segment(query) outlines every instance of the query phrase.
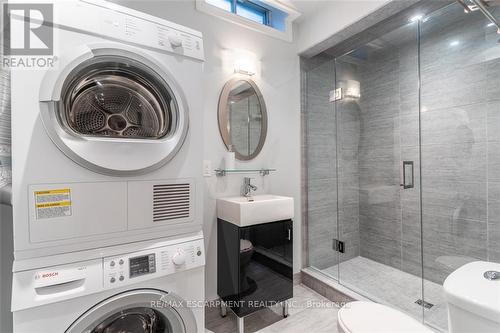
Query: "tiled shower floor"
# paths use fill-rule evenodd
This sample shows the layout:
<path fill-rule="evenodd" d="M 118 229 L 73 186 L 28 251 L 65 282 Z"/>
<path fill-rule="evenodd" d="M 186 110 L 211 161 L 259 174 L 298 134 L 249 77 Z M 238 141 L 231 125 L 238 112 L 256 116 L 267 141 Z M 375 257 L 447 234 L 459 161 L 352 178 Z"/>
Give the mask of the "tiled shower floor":
<path fill-rule="evenodd" d="M 342 284 L 364 296 L 382 304 L 392 305 L 420 320 L 422 319 L 422 307 L 416 304 L 415 301 L 422 298 L 422 282 L 421 278 L 394 268 L 363 257 L 358 256 L 340 264 L 340 274 L 338 265 L 332 266 L 321 271 L 336 278 L 340 275 L 339 279 Z M 424 309 L 424 318 L 426 323 L 433 327 L 443 331 L 447 331 L 447 309 L 444 300 L 443 289 L 441 285 L 430 281 L 425 280 L 424 285 L 425 301 L 435 305 L 429 309 Z"/>

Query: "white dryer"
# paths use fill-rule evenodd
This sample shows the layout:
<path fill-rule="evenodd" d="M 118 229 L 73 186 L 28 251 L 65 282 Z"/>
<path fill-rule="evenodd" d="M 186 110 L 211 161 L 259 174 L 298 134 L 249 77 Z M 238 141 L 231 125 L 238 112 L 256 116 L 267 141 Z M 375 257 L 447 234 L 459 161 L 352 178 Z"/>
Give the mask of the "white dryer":
<path fill-rule="evenodd" d="M 99 333 L 110 332 L 163 333 L 204 333 L 204 269 L 205 257 L 202 233 L 197 233 L 187 237 L 115 247 L 16 262 L 13 283 L 12 307 L 14 326 L 14 333 L 30 333 L 34 332 L 47 333 L 57 332 L 76 333 L 88 332 Z"/>
<path fill-rule="evenodd" d="M 203 200 L 201 186 L 203 148 L 203 98 L 201 80 L 204 59 L 202 33 L 137 11 L 100 0 L 53 1 L 55 68 L 12 69 L 13 212 L 15 260 L 114 245 L 194 232 L 201 229 Z"/>

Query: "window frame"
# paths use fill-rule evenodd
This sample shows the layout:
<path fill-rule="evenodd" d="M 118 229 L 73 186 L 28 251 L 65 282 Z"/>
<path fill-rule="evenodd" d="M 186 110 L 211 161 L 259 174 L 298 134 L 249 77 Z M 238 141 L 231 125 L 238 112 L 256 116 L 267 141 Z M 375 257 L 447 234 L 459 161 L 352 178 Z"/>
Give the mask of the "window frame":
<path fill-rule="evenodd" d="M 207 2 L 208 4 L 216 7 L 239 16 L 246 19 L 263 25 L 270 26 L 272 22 L 270 19 L 272 11 L 268 8 L 264 7 L 253 1 L 249 0 L 220 0 L 217 2 L 222 2 L 229 6 L 229 10 L 226 8 L 213 3 L 208 0 Z M 239 11 L 240 7 L 248 11 L 253 13 L 258 16 L 262 17 L 262 21 L 254 20 L 252 19 L 240 14 Z"/>
<path fill-rule="evenodd" d="M 271 26 L 271 14 L 272 14 L 271 10 L 249 0 L 245 1 L 239 0 L 232 0 L 232 9 L 233 13 L 239 16 L 258 23 L 260 22 L 255 21 L 238 14 L 238 6 L 240 6 L 251 10 L 255 13 L 259 13 L 262 15 L 263 19 L 263 23 L 260 23 L 266 26 Z"/>
<path fill-rule="evenodd" d="M 231 11 L 222 8 L 210 3 L 206 0 L 196 0 L 196 9 L 202 12 L 215 16 L 219 18 L 262 33 L 277 38 L 290 42 L 292 42 L 293 38 L 292 24 L 294 20 L 300 16 L 300 13 L 292 7 L 277 0 L 260 0 L 266 7 L 260 5 L 251 0 L 240 2 L 246 5 L 250 4 L 256 8 L 256 9 L 261 8 L 267 11 L 266 24 L 261 23 L 237 14 L 236 12 L 235 4 L 240 0 L 226 0 L 227 2 L 231 2 Z M 274 9 L 283 12 L 286 16 L 283 20 L 284 29 L 281 29 L 273 27 L 273 18 L 272 14 Z"/>

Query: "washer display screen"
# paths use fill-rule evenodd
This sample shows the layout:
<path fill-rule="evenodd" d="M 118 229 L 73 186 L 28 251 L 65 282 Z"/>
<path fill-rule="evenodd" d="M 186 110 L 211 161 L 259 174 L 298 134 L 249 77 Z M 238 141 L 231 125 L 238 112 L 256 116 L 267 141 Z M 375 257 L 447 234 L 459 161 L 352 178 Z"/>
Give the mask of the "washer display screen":
<path fill-rule="evenodd" d="M 155 273 L 156 267 L 155 254 L 150 254 L 142 256 L 129 259 L 129 274 L 130 278 L 131 278 L 147 274 Z"/>

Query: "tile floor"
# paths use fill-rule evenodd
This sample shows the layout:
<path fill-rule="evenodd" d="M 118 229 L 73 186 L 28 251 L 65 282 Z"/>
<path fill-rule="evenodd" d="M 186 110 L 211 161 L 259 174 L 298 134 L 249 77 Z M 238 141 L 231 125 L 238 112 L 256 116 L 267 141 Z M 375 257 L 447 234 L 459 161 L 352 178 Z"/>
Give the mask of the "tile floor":
<path fill-rule="evenodd" d="M 336 304 L 329 301 L 325 298 L 312 290 L 302 285 L 298 285 L 294 287 L 294 296 L 289 303 L 289 315 L 286 319 L 280 315 L 281 307 L 263 309 L 252 314 L 245 318 L 245 333 L 251 333 L 255 332 L 262 333 L 295 333 L 299 332 L 332 333 L 337 333 L 337 316 L 338 308 Z M 213 307 L 206 307 L 206 332 L 221 333 L 232 333 L 236 332 L 236 320 L 230 310 L 225 318 L 220 317 L 219 308 Z"/>
<path fill-rule="evenodd" d="M 422 307 L 416 304 L 415 301 L 422 298 L 422 282 L 421 278 L 394 268 L 360 256 L 341 263 L 340 268 L 336 265 L 321 271 L 327 274 L 336 277 L 340 275 L 340 282 L 344 285 L 360 294 L 377 302 L 393 306 L 413 316 L 418 320 L 422 320 Z M 425 280 L 424 283 L 424 289 L 425 301 L 435 305 L 429 309 L 424 309 L 424 318 L 426 323 L 435 328 L 443 331 L 447 331 L 447 309 L 443 294 L 443 289 L 441 285 Z"/>

